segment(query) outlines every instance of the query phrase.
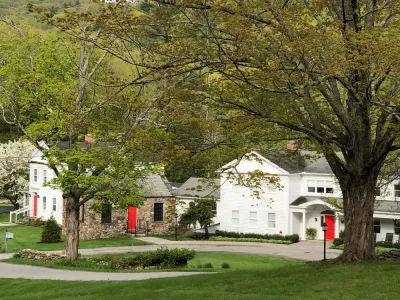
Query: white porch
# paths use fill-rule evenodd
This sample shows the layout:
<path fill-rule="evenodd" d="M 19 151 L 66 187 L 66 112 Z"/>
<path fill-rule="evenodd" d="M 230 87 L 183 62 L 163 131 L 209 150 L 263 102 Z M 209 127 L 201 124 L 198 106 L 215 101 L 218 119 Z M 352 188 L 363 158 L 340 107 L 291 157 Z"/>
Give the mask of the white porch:
<path fill-rule="evenodd" d="M 298 234 L 302 240 L 306 240 L 306 228 L 317 228 L 317 234 L 316 239 L 324 239 L 324 234 L 321 227 L 322 223 L 325 221 L 325 217 L 326 213 L 322 214 L 322 212 L 329 210 L 334 211 L 334 208 L 323 200 L 317 199 L 297 205 L 298 206 L 291 205 L 289 213 L 290 217 L 289 224 L 290 234 Z M 328 215 L 335 215 L 334 222 L 334 236 L 336 239 L 339 235 L 340 230 L 344 228 L 339 220 L 337 211 L 332 213 Z"/>

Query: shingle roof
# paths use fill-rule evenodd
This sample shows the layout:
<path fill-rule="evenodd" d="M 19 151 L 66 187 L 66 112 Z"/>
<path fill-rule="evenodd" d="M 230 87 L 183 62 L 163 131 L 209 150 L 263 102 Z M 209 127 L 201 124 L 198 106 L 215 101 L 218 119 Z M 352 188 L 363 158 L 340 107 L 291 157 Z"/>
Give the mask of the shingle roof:
<path fill-rule="evenodd" d="M 265 152 L 258 152 L 264 157 L 280 167 L 290 173 L 299 173 L 303 172 L 310 173 L 332 173 L 331 169 L 327 161 L 324 156 L 316 152 L 310 151 L 269 151 Z"/>
<path fill-rule="evenodd" d="M 139 180 L 140 185 L 143 187 L 144 196 L 147 198 L 153 198 L 172 197 L 172 195 L 171 191 L 162 175 L 156 174 L 150 174 L 143 179 Z"/>
<path fill-rule="evenodd" d="M 191 177 L 175 192 L 176 196 L 199 197 L 199 198 L 206 197 L 211 197 L 215 199 L 220 199 L 220 179 L 213 179 L 201 178 Z"/>

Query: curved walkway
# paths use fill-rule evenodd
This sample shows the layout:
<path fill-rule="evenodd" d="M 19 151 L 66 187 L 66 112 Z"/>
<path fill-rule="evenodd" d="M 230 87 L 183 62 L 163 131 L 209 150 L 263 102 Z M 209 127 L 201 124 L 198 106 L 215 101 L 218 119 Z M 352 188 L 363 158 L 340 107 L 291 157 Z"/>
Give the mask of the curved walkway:
<path fill-rule="evenodd" d="M 319 241 L 304 241 L 290 245 L 259 243 L 233 242 L 203 241 L 170 241 L 157 238 L 148 237 L 138 239 L 156 244 L 155 245 L 141 246 L 117 247 L 111 247 L 91 249 L 81 249 L 80 253 L 85 255 L 100 254 L 108 254 L 149 251 L 155 250 L 160 247 L 173 248 L 187 248 L 192 249 L 198 252 L 212 252 L 246 254 L 280 257 L 305 261 L 314 261 L 323 259 L 323 242 Z M 162 278 L 182 276 L 190 276 L 202 274 L 215 274 L 210 272 L 165 272 L 131 273 L 118 273 L 96 272 L 78 271 L 62 270 L 33 266 L 4 263 L 0 263 L 0 278 L 13 278 L 36 279 L 58 280 L 75 281 L 117 281 L 144 280 L 154 278 Z M 327 249 L 327 259 L 338 257 L 342 250 L 337 250 Z M 0 260 L 10 258 L 13 254 L 0 254 Z"/>

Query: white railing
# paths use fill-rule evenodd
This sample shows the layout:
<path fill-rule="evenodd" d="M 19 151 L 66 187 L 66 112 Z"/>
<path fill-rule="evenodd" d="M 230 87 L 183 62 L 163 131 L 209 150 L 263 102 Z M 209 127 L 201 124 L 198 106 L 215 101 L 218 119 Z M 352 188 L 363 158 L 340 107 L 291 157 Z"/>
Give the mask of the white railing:
<path fill-rule="evenodd" d="M 12 223 L 12 217 L 14 213 L 15 217 L 15 222 L 17 222 L 17 218 L 18 214 L 26 213 L 25 214 L 25 215 L 29 214 L 29 207 L 23 207 L 23 208 L 13 211 L 10 212 L 10 223 Z"/>

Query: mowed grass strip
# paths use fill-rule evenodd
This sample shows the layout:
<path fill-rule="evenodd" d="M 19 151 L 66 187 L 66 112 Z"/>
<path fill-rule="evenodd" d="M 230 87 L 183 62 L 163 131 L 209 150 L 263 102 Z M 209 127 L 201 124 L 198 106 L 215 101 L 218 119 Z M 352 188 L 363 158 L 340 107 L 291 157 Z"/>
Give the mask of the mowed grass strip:
<path fill-rule="evenodd" d="M 6 230 L 7 231 L 14 233 L 14 239 L 8 241 L 8 252 L 17 252 L 22 249 L 47 250 L 61 250 L 65 249 L 65 241 L 53 244 L 45 244 L 39 243 L 41 238 L 42 227 L 18 225 L 19 226 L 0 227 L 0 238 L 4 238 Z M 149 245 L 149 243 L 129 237 L 121 236 L 123 237 L 89 240 L 82 240 L 79 245 L 80 249 L 91 248 L 107 247 L 130 246 Z"/>
<path fill-rule="evenodd" d="M 299 265 L 299 261 L 281 259 L 277 258 L 249 255 L 214 253 L 197 253 L 194 259 L 189 261 L 187 267 L 174 268 L 168 269 L 156 269 L 134 270 L 119 270 L 107 265 L 101 265 L 81 259 L 73 262 L 65 260 L 48 261 L 14 258 L 9 259 L 4 261 L 11 263 L 32 265 L 60 269 L 104 272 L 155 272 L 176 271 L 229 272 L 243 270 L 256 270 L 260 268 L 266 269 L 279 268 L 283 266 Z M 87 257 L 97 257 L 95 258 L 112 257 L 116 258 L 131 257 L 137 255 L 137 253 L 125 253 L 127 254 L 97 255 L 84 256 Z M 222 263 L 227 263 L 231 267 L 227 268 L 222 268 Z M 211 264 L 212 268 L 205 267 Z"/>
<path fill-rule="evenodd" d="M 190 300 L 207 299 L 253 300 L 262 299 L 373 299 L 398 299 L 398 292 L 395 287 L 400 283 L 400 272 L 399 263 L 378 261 L 353 264 L 344 264 L 334 265 L 318 263 L 286 265 L 286 262 L 271 268 L 264 264 L 254 265 L 244 258 L 242 268 L 215 274 L 125 282 L 69 282 L 34 280 L 8 279 L 0 279 L 0 299 L 26 300 L 35 299 L 47 300 L 60 299 L 94 299 L 98 300 L 107 299 L 158 299 Z"/>

